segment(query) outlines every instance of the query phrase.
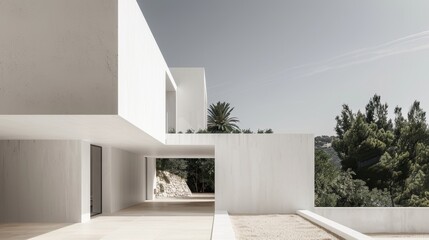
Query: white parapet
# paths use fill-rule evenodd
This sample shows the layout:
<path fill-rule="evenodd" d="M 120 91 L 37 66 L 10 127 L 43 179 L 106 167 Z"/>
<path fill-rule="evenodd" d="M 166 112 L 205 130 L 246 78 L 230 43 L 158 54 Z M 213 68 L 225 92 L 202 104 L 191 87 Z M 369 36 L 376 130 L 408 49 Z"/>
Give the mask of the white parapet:
<path fill-rule="evenodd" d="M 429 218 L 429 207 L 316 207 L 313 212 L 361 232 L 369 234 L 370 233 L 389 233 L 393 234 L 404 233 L 429 233 L 429 226 L 427 222 Z"/>
<path fill-rule="evenodd" d="M 307 210 L 298 210 L 297 214 L 310 221 L 316 224 L 337 235 L 347 240 L 361 240 L 372 239 L 372 238 L 368 236 L 354 230 L 331 220 L 323 217 L 312 212 Z"/>

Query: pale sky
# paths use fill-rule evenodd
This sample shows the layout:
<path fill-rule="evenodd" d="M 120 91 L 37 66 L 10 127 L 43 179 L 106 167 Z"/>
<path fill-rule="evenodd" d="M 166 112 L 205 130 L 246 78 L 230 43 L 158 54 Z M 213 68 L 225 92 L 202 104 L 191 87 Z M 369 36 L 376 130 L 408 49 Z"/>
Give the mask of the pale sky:
<path fill-rule="evenodd" d="M 262 0 L 258 1 L 242 0 L 139 0 L 144 14 L 166 60 L 170 67 L 205 67 L 209 103 L 220 101 L 230 102 L 235 108 L 234 115 L 240 119 L 240 128 L 271 128 L 277 133 L 295 133 L 334 134 L 335 116 L 339 114 L 343 103 L 349 104 L 353 110 L 363 109 L 371 96 L 376 92 L 389 104 L 391 114 L 396 105 L 402 106 L 406 113 L 414 100 L 419 100 L 425 110 L 429 112 L 429 1 L 360 0 L 356 1 L 338 0 L 310 1 Z"/>

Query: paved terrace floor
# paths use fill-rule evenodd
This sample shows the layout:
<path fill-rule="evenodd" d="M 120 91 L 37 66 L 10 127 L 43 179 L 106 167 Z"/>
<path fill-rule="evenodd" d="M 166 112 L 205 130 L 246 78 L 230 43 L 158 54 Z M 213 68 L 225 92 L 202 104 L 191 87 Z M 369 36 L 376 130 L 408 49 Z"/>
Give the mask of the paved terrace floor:
<path fill-rule="evenodd" d="M 188 240 L 197 239 L 201 240 L 210 239 L 212 227 L 214 210 L 214 202 L 213 195 L 194 195 L 194 197 L 189 199 L 173 200 L 169 199 L 165 200 L 149 201 L 127 208 L 108 216 L 101 216 L 95 217 L 87 223 L 79 223 L 66 226 L 66 224 L 36 224 L 32 223 L 6 224 L 0 224 L 0 239 L 16 240 L 27 239 L 33 237 L 38 240 L 77 239 L 89 240 L 96 239 L 142 239 L 149 240 L 184 239 Z"/>

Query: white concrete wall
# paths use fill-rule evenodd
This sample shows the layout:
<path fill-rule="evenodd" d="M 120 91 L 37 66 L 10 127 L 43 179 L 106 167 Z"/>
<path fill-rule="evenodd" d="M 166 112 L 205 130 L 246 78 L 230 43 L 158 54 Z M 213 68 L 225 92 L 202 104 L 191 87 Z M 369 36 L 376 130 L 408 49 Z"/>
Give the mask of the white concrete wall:
<path fill-rule="evenodd" d="M 89 167 L 90 162 L 89 155 L 89 144 L 81 141 L 57 141 L 41 140 L 37 141 L 27 140 L 23 141 L 15 140 L 11 141 L 3 140 L 0 145 L 0 222 L 80 222 L 88 220 L 89 212 L 89 178 L 90 174 Z"/>
<path fill-rule="evenodd" d="M 315 207 L 314 212 L 320 215 L 360 232 L 365 233 L 429 233 L 429 227 L 428 223 L 429 215 L 429 208 L 398 207 L 386 208 L 373 208 L 367 207 L 345 208 L 342 207 L 336 208 Z"/>
<path fill-rule="evenodd" d="M 177 85 L 176 97 L 177 101 L 176 104 L 177 108 L 176 115 L 176 132 L 180 131 L 184 132 L 188 129 L 193 129 L 197 131 L 199 129 L 207 129 L 207 96 L 205 76 L 205 72 L 204 68 L 171 68 L 171 72 Z"/>
<path fill-rule="evenodd" d="M 36 1 L 28 0 L 2 0 L 0 10 L 0 114 L 117 114 L 117 78 L 118 32 L 117 24 L 118 0 L 40 0 Z"/>
<path fill-rule="evenodd" d="M 293 213 L 298 209 L 307 209 L 313 206 L 314 200 L 314 149 L 313 135 L 251 135 L 241 134 L 239 135 L 231 135 L 219 138 L 215 146 L 215 171 L 216 176 L 215 203 L 216 210 L 226 210 L 231 213 L 261 214 L 266 213 Z"/>
<path fill-rule="evenodd" d="M 168 134 L 167 139 L 167 145 L 215 145 L 215 206 L 216 210 L 225 210 L 231 213 L 244 214 L 287 213 L 293 213 L 301 209 L 312 209 L 314 202 L 314 137 L 309 134 Z"/>
<path fill-rule="evenodd" d="M 161 142 L 165 142 L 166 124 L 166 83 L 169 70 L 145 19 L 136 1 L 137 0 L 119 0 L 118 44 L 119 72 L 118 78 L 119 94 L 119 115 L 146 132 Z"/>
<path fill-rule="evenodd" d="M 103 214 L 109 214 L 144 201 L 146 197 L 145 162 L 144 157 L 134 153 L 115 148 L 103 146 L 103 199 L 102 203 L 103 207 Z"/>

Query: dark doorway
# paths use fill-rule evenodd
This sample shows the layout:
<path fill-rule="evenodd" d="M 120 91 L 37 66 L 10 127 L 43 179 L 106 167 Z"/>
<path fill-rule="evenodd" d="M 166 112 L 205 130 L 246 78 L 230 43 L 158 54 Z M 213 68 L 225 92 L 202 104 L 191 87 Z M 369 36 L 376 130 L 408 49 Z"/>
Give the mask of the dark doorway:
<path fill-rule="evenodd" d="M 91 207 L 90 205 L 91 212 L 91 216 L 97 215 L 102 213 L 102 148 L 99 146 L 91 145 L 91 202 Z"/>

